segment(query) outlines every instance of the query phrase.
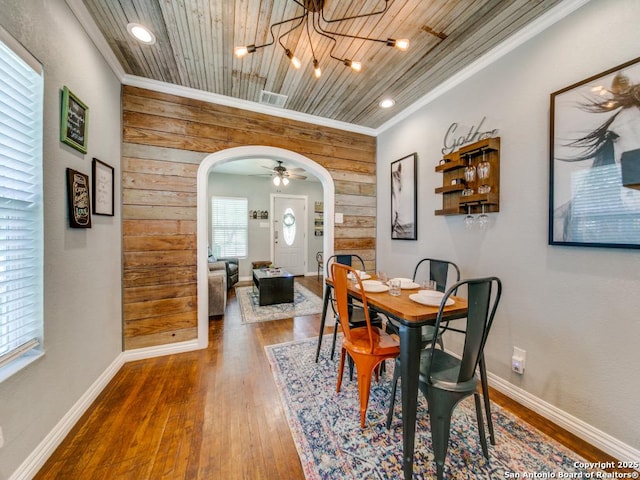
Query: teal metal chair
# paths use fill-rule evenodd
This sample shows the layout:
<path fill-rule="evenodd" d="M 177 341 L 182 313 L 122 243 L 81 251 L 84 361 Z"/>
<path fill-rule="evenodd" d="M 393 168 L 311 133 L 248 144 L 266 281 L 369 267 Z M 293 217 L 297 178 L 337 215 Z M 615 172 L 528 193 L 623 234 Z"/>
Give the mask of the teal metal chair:
<path fill-rule="evenodd" d="M 501 282 L 496 276 L 462 281 L 455 284 L 446 292 L 442 299 L 435 324 L 435 328 L 438 336 L 450 330 L 442 319 L 445 302 L 461 287 L 467 288 L 468 307 L 466 330 L 453 330 L 453 332 L 464 336 L 464 344 L 461 359 L 436 348 L 436 343 L 432 342 L 430 348 L 421 351 L 420 361 L 419 389 L 427 398 L 430 421 L 432 441 L 438 479 L 443 479 L 444 467 L 449 441 L 451 417 L 456 405 L 464 398 L 474 395 L 478 428 L 482 450 L 485 457 L 489 459 L 479 392 L 479 380 L 476 373 L 497 308 L 501 296 L 502 288 Z M 395 399 L 391 398 L 386 427 L 390 426 Z"/>

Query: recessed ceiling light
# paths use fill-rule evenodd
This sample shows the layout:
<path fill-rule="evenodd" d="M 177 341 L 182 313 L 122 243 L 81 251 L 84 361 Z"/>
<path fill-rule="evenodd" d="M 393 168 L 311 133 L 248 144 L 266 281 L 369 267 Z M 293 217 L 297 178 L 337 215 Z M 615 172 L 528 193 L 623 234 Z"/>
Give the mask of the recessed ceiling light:
<path fill-rule="evenodd" d="M 383 100 L 379 103 L 379 106 L 382 108 L 389 108 L 395 105 L 395 101 L 392 99 L 388 98 Z"/>
<path fill-rule="evenodd" d="M 156 43 L 156 39 L 154 34 L 150 30 L 144 26 L 140 24 L 134 23 L 128 23 L 127 28 L 128 32 L 135 38 L 141 42 L 146 44 L 151 45 Z"/>

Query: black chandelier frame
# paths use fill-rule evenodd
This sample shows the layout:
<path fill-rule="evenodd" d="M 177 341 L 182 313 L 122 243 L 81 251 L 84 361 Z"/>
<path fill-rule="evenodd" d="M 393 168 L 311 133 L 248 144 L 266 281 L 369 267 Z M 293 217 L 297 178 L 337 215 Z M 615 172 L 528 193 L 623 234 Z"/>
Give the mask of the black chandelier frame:
<path fill-rule="evenodd" d="M 409 41 L 405 39 L 395 39 L 391 38 L 381 39 L 343 33 L 327 29 L 331 24 L 385 14 L 394 0 L 384 0 L 384 7 L 376 11 L 332 19 L 326 17 L 324 12 L 325 0 L 291 0 L 303 8 L 304 12 L 300 15 L 274 23 L 270 27 L 271 42 L 260 45 L 251 45 L 236 48 L 236 55 L 241 56 L 255 52 L 259 49 L 273 45 L 276 41 L 275 28 L 293 22 L 297 22 L 289 29 L 277 37 L 278 42 L 295 68 L 300 68 L 301 62 L 296 58 L 291 50 L 283 43 L 283 39 L 304 24 L 313 58 L 313 66 L 316 77 L 320 76 L 319 62 L 317 58 L 311 37 L 311 29 L 319 35 L 333 41 L 329 54 L 331 58 L 340 62 L 356 71 L 360 71 L 361 67 L 360 63 L 347 58 L 340 58 L 333 53 L 338 43 L 336 37 L 341 37 L 383 43 L 388 46 L 397 48 L 405 51 L 409 45 Z M 325 23 L 324 27 L 321 22 Z"/>

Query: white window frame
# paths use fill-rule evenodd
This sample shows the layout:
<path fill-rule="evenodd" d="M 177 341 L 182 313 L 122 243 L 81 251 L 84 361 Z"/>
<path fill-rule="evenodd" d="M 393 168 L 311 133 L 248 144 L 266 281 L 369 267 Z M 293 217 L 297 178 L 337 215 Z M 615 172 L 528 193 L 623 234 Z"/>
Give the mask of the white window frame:
<path fill-rule="evenodd" d="M 248 198 L 244 197 L 239 197 L 217 196 L 211 196 L 211 235 L 212 247 L 214 256 L 223 258 L 228 257 L 247 258 L 249 254 L 248 249 Z M 231 214 L 226 216 L 217 216 L 218 206 L 221 206 L 224 212 Z M 240 238 L 240 242 L 230 242 L 229 239 L 235 236 Z"/>
<path fill-rule="evenodd" d="M 43 217 L 43 117 L 44 85 L 42 65 L 19 43 L 0 26 L 0 46 L 3 64 L 0 73 L 0 197 L 0 383 L 43 355 L 44 226 Z"/>

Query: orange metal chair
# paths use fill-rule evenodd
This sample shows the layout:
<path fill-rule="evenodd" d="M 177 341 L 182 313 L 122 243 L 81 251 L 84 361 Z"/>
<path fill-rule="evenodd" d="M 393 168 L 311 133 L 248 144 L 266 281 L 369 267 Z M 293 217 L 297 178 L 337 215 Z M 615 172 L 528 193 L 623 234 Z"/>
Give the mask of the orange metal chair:
<path fill-rule="evenodd" d="M 340 391 L 346 355 L 348 353 L 353 360 L 356 367 L 359 393 L 361 427 L 365 427 L 366 412 L 369 398 L 372 375 L 375 369 L 377 378 L 379 364 L 387 359 L 392 359 L 399 355 L 399 341 L 379 328 L 371 325 L 367 301 L 361 281 L 351 267 L 335 262 L 332 266 L 332 276 L 334 284 L 334 291 L 338 312 L 338 316 L 344 335 L 341 352 L 336 392 Z M 348 277 L 349 273 L 355 274 L 362 296 L 362 303 L 366 326 L 351 328 L 349 324 L 349 311 L 348 286 L 351 281 Z"/>

